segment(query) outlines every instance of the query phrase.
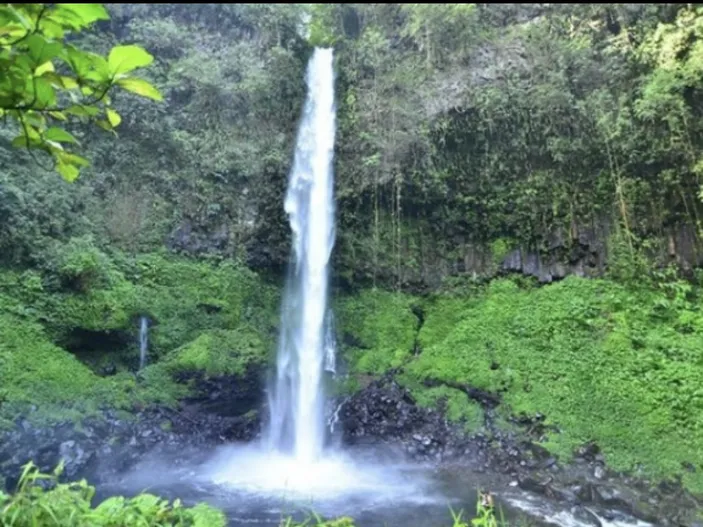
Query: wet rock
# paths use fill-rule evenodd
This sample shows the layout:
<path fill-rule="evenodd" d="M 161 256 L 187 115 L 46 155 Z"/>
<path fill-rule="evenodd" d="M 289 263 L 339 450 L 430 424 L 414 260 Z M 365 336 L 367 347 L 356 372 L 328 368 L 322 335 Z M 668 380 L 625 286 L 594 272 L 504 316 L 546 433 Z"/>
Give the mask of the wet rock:
<path fill-rule="evenodd" d="M 447 461 L 461 457 L 474 457 L 477 450 L 463 430 L 448 423 L 440 411 L 418 407 L 407 391 L 388 379 L 370 383 L 365 389 L 351 397 L 340 409 L 339 418 L 341 425 L 343 443 L 356 444 L 367 441 L 401 444 L 405 452 L 414 459 Z"/>
<path fill-rule="evenodd" d="M 518 479 L 518 486 L 522 489 L 526 491 L 531 492 L 542 495 L 546 493 L 548 486 L 548 481 L 540 481 L 534 477 L 530 476 L 523 476 Z"/>
<path fill-rule="evenodd" d="M 599 455 L 600 451 L 599 447 L 594 443 L 589 443 L 578 448 L 576 452 L 576 457 L 583 459 L 587 461 L 595 461 L 595 456 Z"/>
<path fill-rule="evenodd" d="M 599 519 L 597 515 L 585 507 L 577 506 L 573 508 L 572 507 L 571 512 L 575 519 L 584 524 L 593 527 L 603 527 L 602 523 Z"/>

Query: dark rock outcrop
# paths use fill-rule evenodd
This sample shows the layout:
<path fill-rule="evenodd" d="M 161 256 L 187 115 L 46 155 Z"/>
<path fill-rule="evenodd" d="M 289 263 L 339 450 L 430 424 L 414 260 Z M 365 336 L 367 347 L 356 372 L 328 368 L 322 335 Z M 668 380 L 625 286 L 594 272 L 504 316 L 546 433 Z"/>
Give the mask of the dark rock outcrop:
<path fill-rule="evenodd" d="M 191 394 L 183 401 L 192 413 L 211 414 L 225 418 L 240 416 L 258 410 L 261 402 L 262 368 L 258 367 L 252 367 L 243 375 L 207 376 L 201 372 L 183 373 L 177 375 L 178 382 L 192 385 Z"/>
<path fill-rule="evenodd" d="M 230 248 L 230 228 L 228 223 L 221 221 L 216 224 L 211 224 L 212 222 L 203 221 L 199 222 L 186 219 L 172 231 L 166 242 L 167 247 L 173 251 L 191 254 L 208 254 L 227 253 Z"/>
<path fill-rule="evenodd" d="M 352 397 L 343 405 L 339 413 L 339 417 L 343 432 L 343 440 L 346 444 L 383 443 L 399 444 L 412 459 L 437 461 L 462 458 L 477 461 L 481 451 L 480 438 L 470 438 L 458 427 L 449 423 L 439 411 L 418 407 L 408 392 L 392 380 L 384 379 L 370 384 L 363 390 Z"/>
<path fill-rule="evenodd" d="M 7 490 L 13 490 L 23 465 L 32 460 L 43 471 L 51 471 L 63 460 L 65 465 L 63 477 L 70 480 L 85 476 L 93 483 L 101 483 L 137 464 L 146 454 L 167 455 L 233 441 L 251 441 L 260 431 L 259 411 L 262 368 L 252 367 L 242 376 L 207 376 L 200 372 L 179 374 L 178 380 L 190 386 L 190 395 L 181 401 L 178 408 L 150 408 L 133 413 L 106 411 L 99 417 L 85 419 L 79 424 L 67 422 L 51 426 L 34 424 L 28 419 L 19 420 L 13 430 L 0 434 L 0 473 L 4 478 Z"/>
<path fill-rule="evenodd" d="M 250 411 L 242 415 L 226 416 L 203 412 L 198 404 L 183 405 L 177 410 L 163 408 L 147 410 L 126 418 L 111 411 L 106 412 L 102 417 L 86 420 L 78 426 L 69 422 L 51 427 L 34 425 L 26 420 L 20 421 L 15 429 L 0 436 L 0 472 L 5 478 L 6 490 L 13 490 L 23 465 L 32 460 L 43 471 L 52 471 L 62 459 L 65 465 L 63 477 L 70 480 L 86 476 L 92 483 L 101 483 L 137 464 L 146 453 L 168 455 L 199 447 L 216 445 L 232 441 L 248 441 L 255 438 L 260 428 L 258 411 Z"/>

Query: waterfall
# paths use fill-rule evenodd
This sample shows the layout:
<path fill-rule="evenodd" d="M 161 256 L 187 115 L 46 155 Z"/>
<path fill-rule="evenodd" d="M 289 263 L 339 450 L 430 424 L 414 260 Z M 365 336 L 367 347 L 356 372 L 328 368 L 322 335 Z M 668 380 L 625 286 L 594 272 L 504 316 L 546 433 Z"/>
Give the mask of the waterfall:
<path fill-rule="evenodd" d="M 140 316 L 140 329 L 139 333 L 140 351 L 140 359 L 139 368 L 140 370 L 144 368 L 146 364 L 146 360 L 148 347 L 148 319 L 144 316 Z"/>
<path fill-rule="evenodd" d="M 281 323 L 275 376 L 269 388 L 270 422 L 267 437 L 270 448 L 292 454 L 297 461 L 312 462 L 321 454 L 325 436 L 323 378 L 324 370 L 334 370 L 334 345 L 330 345 L 329 328 L 332 318 L 328 305 L 329 261 L 334 242 L 333 155 L 335 132 L 333 50 L 316 48 L 308 65 L 306 78 L 308 90 L 298 134 L 293 166 L 290 173 L 284 207 L 288 216 L 293 236 L 293 261 L 290 266 L 282 304 Z"/>

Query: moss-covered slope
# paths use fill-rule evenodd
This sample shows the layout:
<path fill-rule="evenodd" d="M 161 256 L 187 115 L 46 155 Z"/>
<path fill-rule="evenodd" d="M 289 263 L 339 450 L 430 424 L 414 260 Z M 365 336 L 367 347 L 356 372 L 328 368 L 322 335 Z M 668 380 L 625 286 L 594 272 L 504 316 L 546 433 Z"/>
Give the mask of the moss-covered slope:
<path fill-rule="evenodd" d="M 703 391 L 699 383 L 703 376 L 703 322 L 698 289 L 679 281 L 627 287 L 607 280 L 587 280 L 574 277 L 546 287 L 521 287 L 510 279 L 497 280 L 471 294 L 437 296 L 421 299 L 377 293 L 363 295 L 346 302 L 346 315 L 353 313 L 354 321 L 343 326 L 353 369 L 357 374 L 376 374 L 392 366 L 403 366 L 398 379 L 412 390 L 421 404 L 433 404 L 446 399 L 449 416 L 476 428 L 483 423 L 475 405 L 460 391 L 440 384 L 463 384 L 501 394 L 503 403 L 500 409 L 504 416 L 545 414 L 548 429 L 546 447 L 567 459 L 576 447 L 592 440 L 599 444 L 612 468 L 639 471 L 659 477 L 680 475 L 689 487 L 703 491 L 703 476 L 689 467 L 703 467 Z M 409 309 L 412 304 L 422 305 L 423 323 L 413 338 L 418 323 Z M 426 388 L 427 380 L 440 383 L 439 387 Z"/>
<path fill-rule="evenodd" d="M 155 403 L 172 404 L 189 392 L 191 386 L 179 383 L 193 373 L 201 377 L 243 376 L 252 368 L 261 368 L 267 364 L 274 338 L 277 309 L 277 289 L 247 269 L 232 263 L 206 263 L 160 254 L 147 254 L 133 257 L 120 253 L 105 254 L 87 240 L 73 240 L 68 244 L 56 249 L 50 264 L 41 269 L 18 271 L 0 268 L 0 382 L 2 398 L 0 413 L 6 426 L 20 414 L 41 421 L 54 421 L 91 415 L 104 408 L 130 409 Z M 137 374 L 139 359 L 138 339 L 139 319 L 142 315 L 150 319 L 148 366 Z"/>

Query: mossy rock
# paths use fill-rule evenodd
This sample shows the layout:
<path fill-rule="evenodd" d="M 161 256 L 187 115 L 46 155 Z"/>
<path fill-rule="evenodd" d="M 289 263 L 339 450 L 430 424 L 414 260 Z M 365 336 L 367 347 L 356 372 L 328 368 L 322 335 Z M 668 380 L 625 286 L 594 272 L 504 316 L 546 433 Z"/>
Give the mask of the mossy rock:
<path fill-rule="evenodd" d="M 167 358 L 165 363 L 169 371 L 173 374 L 184 374 L 201 373 L 208 377 L 227 376 L 243 376 L 250 367 L 262 366 L 267 362 L 268 348 L 258 333 L 250 328 L 244 327 L 231 330 L 211 330 L 203 333 L 191 342 L 175 350 L 172 355 Z"/>
<path fill-rule="evenodd" d="M 398 367 L 411 358 L 415 345 L 415 340 L 420 322 L 413 309 L 419 304 L 417 299 L 409 295 L 378 290 L 367 290 L 356 295 L 342 298 L 337 303 L 337 320 L 345 357 L 350 362 L 353 373 L 362 373 L 379 374 L 391 368 Z"/>

